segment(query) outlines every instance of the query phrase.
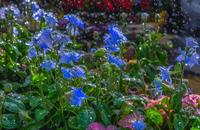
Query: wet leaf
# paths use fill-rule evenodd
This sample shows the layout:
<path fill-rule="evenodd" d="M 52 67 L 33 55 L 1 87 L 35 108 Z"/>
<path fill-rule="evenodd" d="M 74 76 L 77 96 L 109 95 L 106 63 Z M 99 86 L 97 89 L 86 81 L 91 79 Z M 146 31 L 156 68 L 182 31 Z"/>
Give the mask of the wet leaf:
<path fill-rule="evenodd" d="M 2 124 L 3 128 L 8 129 L 14 129 L 18 127 L 18 121 L 16 120 L 18 120 L 16 115 L 12 114 L 3 114 L 2 117 Z"/>
<path fill-rule="evenodd" d="M 188 120 L 186 116 L 178 115 L 180 114 L 175 114 L 174 117 L 173 123 L 175 130 L 184 130 L 187 125 Z"/>
<path fill-rule="evenodd" d="M 75 116 L 71 116 L 68 120 L 67 122 L 70 128 L 75 129 L 79 129 L 77 119 Z"/>
<path fill-rule="evenodd" d="M 93 109 L 88 107 L 89 108 L 85 108 L 81 110 L 80 110 L 77 116 L 78 124 L 79 124 L 79 128 L 85 130 L 88 126 L 89 124 L 95 121 L 96 117 L 96 115 Z"/>
<path fill-rule="evenodd" d="M 99 109 L 101 120 L 104 125 L 105 126 L 107 126 L 112 123 L 110 122 L 111 120 L 111 113 L 108 106 L 105 104 L 100 104 L 99 107 Z"/>
<path fill-rule="evenodd" d="M 25 110 L 25 106 L 23 102 L 20 100 L 15 99 L 8 97 L 10 98 L 7 98 L 5 99 L 4 108 L 9 111 L 15 113 L 17 113 L 23 110 Z"/>
<path fill-rule="evenodd" d="M 37 107 L 41 101 L 41 98 L 35 96 L 31 96 L 30 99 L 30 106 L 33 108 Z"/>
<path fill-rule="evenodd" d="M 39 121 L 44 119 L 47 114 L 48 116 L 49 111 L 45 109 L 39 109 L 35 110 L 35 118 L 38 122 Z"/>

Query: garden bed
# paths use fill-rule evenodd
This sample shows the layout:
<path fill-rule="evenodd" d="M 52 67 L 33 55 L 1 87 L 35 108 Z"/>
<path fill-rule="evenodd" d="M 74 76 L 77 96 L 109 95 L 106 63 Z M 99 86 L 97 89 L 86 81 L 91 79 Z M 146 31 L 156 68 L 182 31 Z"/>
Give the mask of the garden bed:
<path fill-rule="evenodd" d="M 200 130 L 200 95 L 196 94 L 198 90 L 191 91 L 190 87 L 190 81 L 185 80 L 186 70 L 192 70 L 195 66 L 199 64 L 199 56 L 198 52 L 199 46 L 197 40 L 191 37 L 184 37 L 184 46 L 177 46 L 172 42 L 175 35 L 164 34 L 164 27 L 169 27 L 165 21 L 165 15 L 154 12 L 149 13 L 143 12 L 138 12 L 138 15 L 127 13 L 119 13 L 112 17 L 112 14 L 99 12 L 91 13 L 85 12 L 59 14 L 55 11 L 51 12 L 52 9 L 41 8 L 35 1 L 25 1 L 14 4 L 7 3 L 2 7 L 0 7 L 0 114 L 0 129 L 27 130 L 146 130 Z M 199 78 L 193 84 L 197 87 Z"/>

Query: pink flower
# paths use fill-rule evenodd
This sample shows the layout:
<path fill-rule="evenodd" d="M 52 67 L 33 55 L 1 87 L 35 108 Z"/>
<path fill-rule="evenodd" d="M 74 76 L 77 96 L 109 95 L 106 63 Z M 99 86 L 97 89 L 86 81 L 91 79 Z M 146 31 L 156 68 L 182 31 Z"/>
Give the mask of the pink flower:
<path fill-rule="evenodd" d="M 200 104 L 200 95 L 194 94 L 189 94 L 191 95 L 186 95 L 182 100 L 182 104 L 184 108 L 191 107 L 195 110 L 195 114 L 200 115 L 200 106 L 199 108 Z"/>
<path fill-rule="evenodd" d="M 101 123 L 95 122 L 91 123 L 88 127 L 87 130 L 119 130 L 116 126 L 112 125 L 109 125 L 106 129 Z"/>
<path fill-rule="evenodd" d="M 197 108 L 199 103 L 200 103 L 200 95 L 194 94 L 189 94 L 191 95 L 186 95 L 182 100 L 183 105 L 184 107 L 191 106 L 195 108 Z"/>

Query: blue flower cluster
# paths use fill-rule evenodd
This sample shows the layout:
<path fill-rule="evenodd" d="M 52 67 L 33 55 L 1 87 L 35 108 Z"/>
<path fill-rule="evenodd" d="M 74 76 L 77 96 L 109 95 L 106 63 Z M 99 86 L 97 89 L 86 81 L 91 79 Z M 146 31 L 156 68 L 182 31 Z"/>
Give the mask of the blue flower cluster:
<path fill-rule="evenodd" d="M 85 28 L 85 24 L 81 19 L 74 15 L 65 15 L 64 18 L 65 19 L 70 22 L 70 23 L 73 27 L 78 28 L 84 29 Z"/>
<path fill-rule="evenodd" d="M 20 18 L 21 17 L 21 13 L 19 9 L 14 5 L 11 5 L 7 7 L 1 7 L 0 10 L 0 19 L 6 19 L 8 13 L 11 12 L 12 12 L 13 15 L 15 19 Z"/>
<path fill-rule="evenodd" d="M 65 79 L 80 78 L 86 78 L 85 74 L 85 70 L 77 66 L 75 66 L 70 69 L 63 67 L 61 68 L 61 72 L 62 72 Z"/>
<path fill-rule="evenodd" d="M 41 62 L 41 66 L 44 70 L 45 68 L 48 72 L 52 71 L 50 70 L 56 68 L 56 63 L 54 61 L 50 60 L 45 60 L 42 64 Z"/>
<path fill-rule="evenodd" d="M 186 41 L 186 46 L 188 49 L 188 51 L 183 50 L 179 49 L 179 56 L 175 59 L 179 62 L 185 62 L 185 64 L 191 68 L 195 65 L 198 65 L 199 63 L 199 59 L 200 57 L 198 53 L 197 54 L 197 49 L 199 46 L 198 42 L 194 39 L 190 37 L 191 38 L 187 38 Z"/>
<path fill-rule="evenodd" d="M 75 52 L 68 52 L 61 54 L 61 57 L 59 63 L 64 63 L 69 64 L 75 62 L 79 62 L 77 61 L 81 58 L 82 54 Z"/>
<path fill-rule="evenodd" d="M 32 18 L 37 21 L 39 22 L 43 19 L 44 19 L 47 25 L 47 26 L 52 27 L 56 26 L 58 22 L 57 18 L 52 14 L 54 13 L 45 12 L 42 8 L 41 10 L 39 6 L 34 0 L 31 4 L 32 14 L 33 12 Z"/>
<path fill-rule="evenodd" d="M 198 53 L 197 52 L 197 48 L 199 48 L 199 45 L 197 41 L 193 38 L 189 37 L 190 38 L 186 38 L 186 50 L 179 49 L 179 54 L 176 59 L 177 63 L 178 62 L 184 63 L 187 67 L 188 65 L 190 69 L 195 65 L 199 65 L 199 61 L 200 57 Z M 169 68 L 164 67 L 160 67 L 161 74 L 162 80 L 163 81 L 167 82 L 170 86 L 171 85 L 173 84 L 172 79 L 170 75 L 170 72 L 169 72 L 172 67 L 172 66 L 167 67 Z"/>
<path fill-rule="evenodd" d="M 81 19 L 74 15 L 65 15 L 64 18 L 66 20 L 71 24 L 67 24 L 69 25 L 66 27 L 69 33 L 73 36 L 78 36 L 80 34 L 79 29 L 80 27 L 80 29 L 84 29 L 85 28 L 85 24 Z"/>
<path fill-rule="evenodd" d="M 48 28 L 45 28 L 47 29 L 43 29 L 42 31 L 39 31 L 41 32 L 37 35 L 36 40 L 39 47 L 45 50 L 50 49 L 54 48 L 53 47 L 53 40 L 51 36 L 52 32 L 52 29 Z"/>
<path fill-rule="evenodd" d="M 104 37 L 105 48 L 109 50 L 107 51 L 114 52 L 118 52 L 120 49 L 120 45 L 125 42 L 127 42 L 127 39 L 124 35 L 120 30 L 119 28 L 118 28 L 114 25 L 109 25 L 108 31 L 109 29 L 109 34 L 106 34 Z"/>

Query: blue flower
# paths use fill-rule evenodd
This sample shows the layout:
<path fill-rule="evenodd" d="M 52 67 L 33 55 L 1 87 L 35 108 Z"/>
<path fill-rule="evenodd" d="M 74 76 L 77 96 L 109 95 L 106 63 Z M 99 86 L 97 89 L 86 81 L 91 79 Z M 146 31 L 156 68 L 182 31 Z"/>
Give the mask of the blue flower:
<path fill-rule="evenodd" d="M 113 41 L 113 42 L 117 42 L 115 43 L 120 44 L 124 42 L 127 42 L 127 39 L 121 31 L 121 30 L 114 25 L 109 25 L 108 31 L 109 29 L 109 34 L 110 34 Z"/>
<path fill-rule="evenodd" d="M 81 28 L 82 29 L 83 29 L 85 28 L 85 24 L 81 19 L 74 15 L 64 15 L 64 19 L 65 19 L 70 22 L 72 26 Z"/>
<path fill-rule="evenodd" d="M 186 51 L 179 49 L 179 55 L 176 59 L 176 61 L 180 62 L 185 61 L 186 53 Z"/>
<path fill-rule="evenodd" d="M 54 39 L 55 42 L 62 43 L 72 43 L 72 41 L 68 35 L 64 35 L 59 33 L 55 35 L 53 39 Z"/>
<path fill-rule="evenodd" d="M 104 37 L 105 48 L 112 52 L 118 52 L 120 49 L 120 45 L 125 42 L 127 42 L 127 39 L 121 31 L 120 29 L 113 25 L 110 25 L 108 29 L 109 30 L 109 34 L 106 34 Z"/>
<path fill-rule="evenodd" d="M 21 16 L 20 11 L 17 7 L 13 6 L 11 6 L 10 9 L 13 13 L 15 18 L 19 18 Z"/>
<path fill-rule="evenodd" d="M 70 104 L 73 106 L 77 106 L 78 107 L 82 105 L 84 99 L 88 98 L 87 97 L 83 91 L 82 88 L 76 88 L 78 89 L 73 89 L 73 90 L 70 100 Z"/>
<path fill-rule="evenodd" d="M 109 63 L 112 63 L 116 65 L 116 67 L 121 68 L 122 65 L 125 65 L 125 63 L 120 57 L 116 57 L 110 54 L 108 54 L 108 59 Z"/>
<path fill-rule="evenodd" d="M 198 42 L 196 41 L 197 40 L 191 37 L 188 38 L 186 38 L 186 47 L 191 48 L 198 48 L 199 46 Z"/>
<path fill-rule="evenodd" d="M 33 16 L 33 19 L 39 22 L 41 21 L 45 14 L 44 10 L 40 9 L 38 11 L 34 12 L 32 18 Z"/>
<path fill-rule="evenodd" d="M 174 66 L 169 66 L 168 68 L 164 67 L 160 67 L 161 74 L 162 80 L 163 81 L 165 81 L 171 85 L 173 84 L 172 79 L 169 73 L 170 69 Z"/>
<path fill-rule="evenodd" d="M 195 51 L 191 56 L 187 56 L 185 61 L 186 65 L 188 65 L 191 69 L 194 65 L 198 65 L 199 63 L 199 57 L 200 59 L 199 53 L 198 55 Z"/>
<path fill-rule="evenodd" d="M 31 4 L 31 8 L 33 13 L 37 12 L 40 8 L 38 4 L 36 2 L 32 2 Z"/>
<path fill-rule="evenodd" d="M 50 60 L 45 60 L 41 65 L 42 68 L 47 70 L 49 72 L 52 70 L 50 69 L 56 68 L 56 63 L 54 61 Z"/>
<path fill-rule="evenodd" d="M 76 52 L 66 52 L 68 53 L 61 54 L 61 57 L 59 63 L 64 63 L 69 64 L 73 62 L 78 62 L 78 61 L 81 57 L 82 55 Z"/>
<path fill-rule="evenodd" d="M 45 50 L 50 48 L 50 50 L 53 46 L 53 42 L 51 37 L 52 29 L 45 29 L 41 31 L 38 35 L 36 39 L 37 39 L 37 42 L 40 48 L 45 49 Z"/>
<path fill-rule="evenodd" d="M 63 74 L 64 79 L 69 79 L 73 78 L 73 76 L 70 69 L 68 69 L 63 67 L 62 66 L 61 71 Z"/>
<path fill-rule="evenodd" d="M 77 66 L 76 66 L 72 68 L 72 71 L 73 77 L 81 78 L 85 78 L 85 70 Z"/>
<path fill-rule="evenodd" d="M 31 47 L 30 49 L 29 47 L 28 54 L 29 59 L 31 59 L 37 56 L 37 52 L 35 47 Z"/>
<path fill-rule="evenodd" d="M 85 73 L 84 69 L 81 68 L 77 66 L 74 67 L 70 69 L 65 68 L 63 67 L 61 68 L 61 72 L 62 72 L 65 79 L 78 78 L 85 78 Z"/>
<path fill-rule="evenodd" d="M 140 120 L 135 120 L 137 121 L 134 121 L 132 125 L 135 130 L 143 130 L 147 127 L 146 126 L 145 122 Z"/>
<path fill-rule="evenodd" d="M 3 8 L 0 8 L 0 19 L 6 19 L 6 13 L 7 9 L 5 7 L 1 7 Z"/>
<path fill-rule="evenodd" d="M 57 20 L 55 16 L 54 17 L 52 13 L 49 13 L 45 15 L 45 21 L 48 26 L 52 27 L 56 25 L 57 24 Z"/>
<path fill-rule="evenodd" d="M 104 37 L 105 48 L 109 50 L 111 52 L 117 52 L 121 49 L 120 48 L 119 44 L 117 44 L 112 40 L 110 35 L 106 34 Z"/>

